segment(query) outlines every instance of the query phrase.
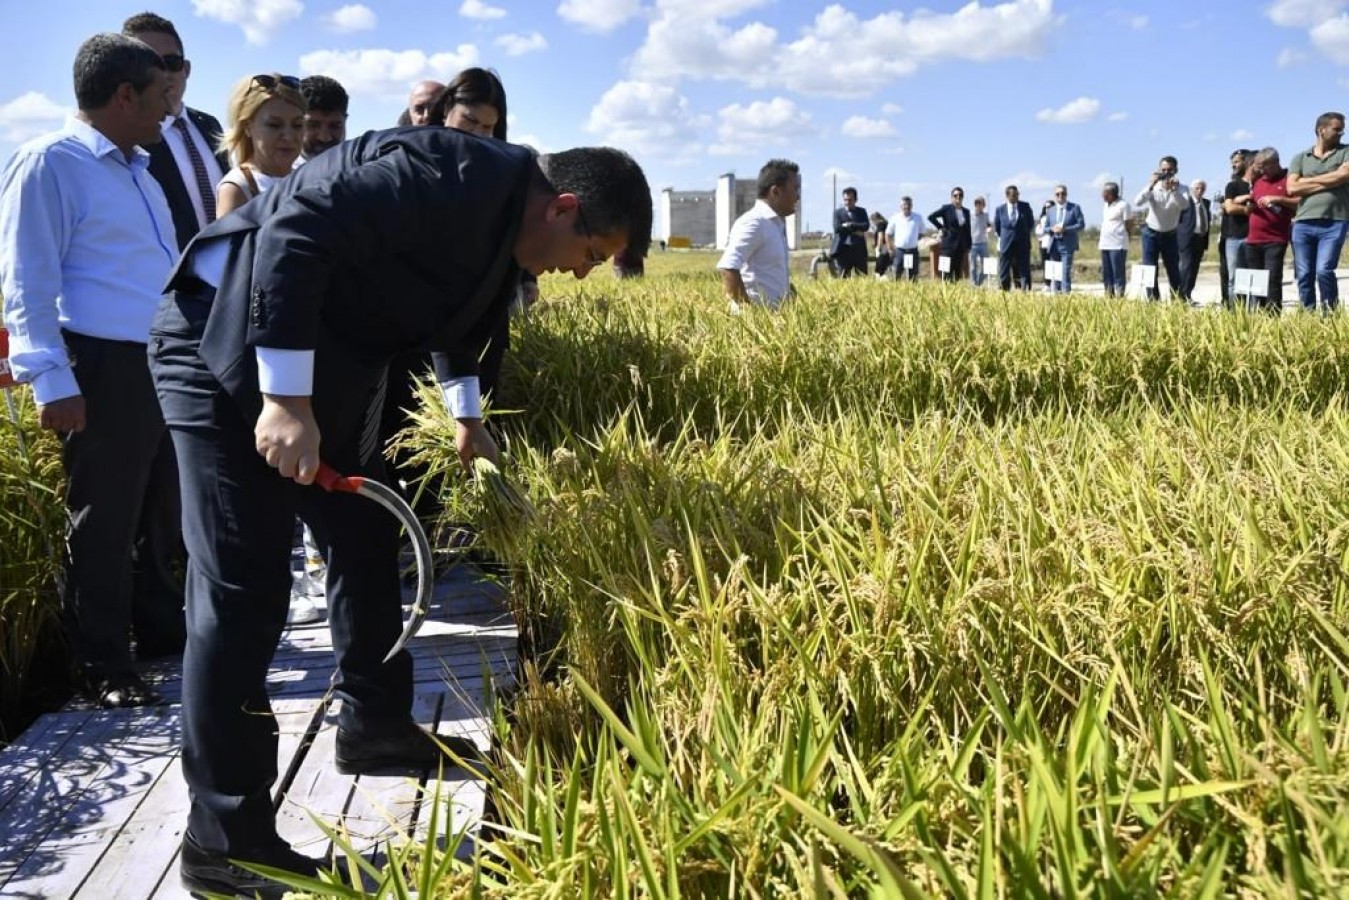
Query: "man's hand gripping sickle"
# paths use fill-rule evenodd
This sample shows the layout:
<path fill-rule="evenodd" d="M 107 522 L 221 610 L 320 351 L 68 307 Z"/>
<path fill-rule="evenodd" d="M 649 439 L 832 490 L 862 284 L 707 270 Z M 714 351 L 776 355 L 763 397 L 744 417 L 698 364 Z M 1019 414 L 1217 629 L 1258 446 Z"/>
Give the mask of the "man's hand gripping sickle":
<path fill-rule="evenodd" d="M 306 396 L 285 396 L 264 394 L 262 411 L 255 426 L 255 445 L 259 454 L 284 477 L 306 485 L 313 482 L 319 467 L 320 434 L 312 409 L 311 399 Z"/>

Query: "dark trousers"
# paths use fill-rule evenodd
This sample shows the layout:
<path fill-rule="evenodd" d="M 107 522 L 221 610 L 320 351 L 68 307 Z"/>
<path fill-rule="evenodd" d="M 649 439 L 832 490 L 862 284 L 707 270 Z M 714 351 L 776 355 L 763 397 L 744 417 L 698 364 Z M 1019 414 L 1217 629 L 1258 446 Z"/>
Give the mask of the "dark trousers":
<path fill-rule="evenodd" d="M 63 462 L 67 477 L 66 504 L 70 519 L 67 536 L 68 555 L 62 585 L 64 610 L 75 659 L 92 678 L 132 671 L 130 636 L 134 631 L 141 655 L 177 649 L 184 640 L 183 591 L 172 567 L 180 557 L 178 471 L 147 365 L 145 344 L 106 340 L 65 331 L 65 341 L 74 362 L 74 373 L 86 406 L 86 429 L 63 438 Z"/>
<path fill-rule="evenodd" d="M 1126 269 L 1127 255 L 1127 248 L 1116 250 L 1100 250 L 1101 260 L 1102 278 L 1106 296 L 1125 296 L 1127 277 Z"/>
<path fill-rule="evenodd" d="M 343 700 L 339 726 L 361 733 L 376 733 L 408 719 L 412 700 L 412 661 L 405 651 L 386 664 L 381 659 L 402 630 L 398 570 L 398 528 L 392 517 L 368 500 L 287 481 L 265 463 L 254 447 L 253 420 L 202 365 L 196 347 L 209 302 L 175 292 L 161 308 L 152 331 L 152 371 L 179 458 L 183 501 L 183 535 L 188 547 L 187 640 L 183 679 L 183 772 L 191 793 L 188 831 L 203 847 L 236 855 L 277 839 L 270 790 L 277 778 L 278 729 L 266 692 L 266 674 L 285 623 L 290 585 L 289 556 L 295 515 L 309 524 L 328 563 L 329 620 L 337 664 L 336 694 Z M 381 455 L 361 450 L 374 427 L 384 367 L 351 359 L 321 342 L 316 357 L 315 384 L 342 384 L 341 397 L 314 397 L 325 461 L 346 474 L 384 478 Z"/>
<path fill-rule="evenodd" d="M 1284 262 L 1288 246 L 1284 243 L 1274 243 L 1258 244 L 1244 243 L 1240 256 L 1240 267 L 1265 271 L 1269 273 L 1268 294 L 1265 298 L 1252 298 L 1251 308 L 1256 308 L 1280 315 L 1283 306 L 1282 289 Z"/>
<path fill-rule="evenodd" d="M 1179 261 L 1183 287 L 1182 297 L 1187 300 L 1191 299 L 1197 279 L 1197 275 L 1208 246 L 1208 235 L 1196 235 L 1191 236 L 1184 246 L 1179 248 Z"/>
<path fill-rule="evenodd" d="M 1229 306 L 1230 302 L 1229 292 L 1230 276 L 1228 269 L 1226 248 L 1229 238 L 1220 236 L 1218 243 L 1218 254 L 1220 289 L 1220 296 L 1223 307 Z"/>
<path fill-rule="evenodd" d="M 855 274 L 866 275 L 868 268 L 868 250 L 865 244 L 860 243 L 851 245 L 845 244 L 839 246 L 836 256 L 840 269 L 840 277 L 847 278 Z"/>
<path fill-rule="evenodd" d="M 1005 250 L 1000 251 L 998 259 L 998 276 L 1001 289 L 1005 291 L 1010 290 L 1014 279 L 1018 287 L 1023 290 L 1029 290 L 1031 282 L 1030 267 L 1030 246 L 1026 243 L 1022 242 L 1013 244 Z"/>
<path fill-rule="evenodd" d="M 1175 230 L 1163 232 L 1144 226 L 1142 233 L 1142 265 L 1156 266 L 1159 256 L 1165 270 L 1171 293 L 1177 296 L 1183 296 L 1183 285 L 1180 272 L 1178 238 Z M 1157 300 L 1160 294 L 1154 284 L 1147 289 L 1147 299 Z"/>

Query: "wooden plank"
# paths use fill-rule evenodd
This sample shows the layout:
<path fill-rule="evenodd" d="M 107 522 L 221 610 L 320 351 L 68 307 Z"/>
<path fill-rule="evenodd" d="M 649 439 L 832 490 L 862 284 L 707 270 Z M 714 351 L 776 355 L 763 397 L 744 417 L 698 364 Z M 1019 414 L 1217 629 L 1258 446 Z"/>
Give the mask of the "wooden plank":
<path fill-rule="evenodd" d="M 9 882 L 22 871 L 25 882 L 65 872 L 69 838 L 79 844 L 80 836 L 121 825 L 121 818 L 134 804 L 155 779 L 138 767 L 137 752 L 123 746 L 129 737 L 141 740 L 176 740 L 176 719 L 159 709 L 102 711 L 92 714 L 79 734 L 64 744 L 61 756 L 50 761 L 46 773 L 0 814 L 0 834 L 5 834 L 5 858 L 0 861 L 0 886 L 7 892 Z"/>
<path fill-rule="evenodd" d="M 0 754 L 0 823 L 4 809 L 16 798 L 30 789 L 30 783 L 40 778 L 47 772 L 51 761 L 59 755 L 67 741 L 83 729 L 91 716 L 93 711 L 63 711 L 42 716 Z M 0 846 L 0 859 L 4 858 L 7 849 Z"/>

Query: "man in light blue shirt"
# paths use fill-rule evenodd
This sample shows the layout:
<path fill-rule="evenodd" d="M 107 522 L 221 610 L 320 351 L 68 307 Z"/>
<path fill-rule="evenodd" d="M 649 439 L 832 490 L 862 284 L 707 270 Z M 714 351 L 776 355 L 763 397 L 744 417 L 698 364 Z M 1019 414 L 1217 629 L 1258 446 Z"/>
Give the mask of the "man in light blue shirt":
<path fill-rule="evenodd" d="M 147 352 L 149 326 L 178 251 L 173 222 L 163 191 L 148 171 L 149 156 L 139 145 L 157 142 L 167 106 L 167 84 L 163 59 L 144 43 L 122 35 L 100 33 L 81 45 L 73 67 L 78 110 L 62 130 L 21 146 L 0 174 L 0 282 L 14 374 L 32 387 L 41 426 L 63 436 L 70 527 L 63 595 L 69 635 L 86 690 L 104 707 L 142 706 L 159 700 L 134 671 L 128 634 L 135 631 L 139 659 L 181 653 L 184 637 L 182 595 L 169 566 L 180 532 L 177 475 L 172 449 L 149 375 Z"/>

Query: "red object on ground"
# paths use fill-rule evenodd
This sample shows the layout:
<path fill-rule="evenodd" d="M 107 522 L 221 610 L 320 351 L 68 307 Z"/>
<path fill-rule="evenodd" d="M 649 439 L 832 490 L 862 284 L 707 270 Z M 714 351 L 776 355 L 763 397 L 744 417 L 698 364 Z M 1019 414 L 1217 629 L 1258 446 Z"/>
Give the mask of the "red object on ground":
<path fill-rule="evenodd" d="M 6 329 L 0 327 L 0 390 L 12 388 L 19 383 L 14 378 L 9 364 L 8 333 Z"/>

